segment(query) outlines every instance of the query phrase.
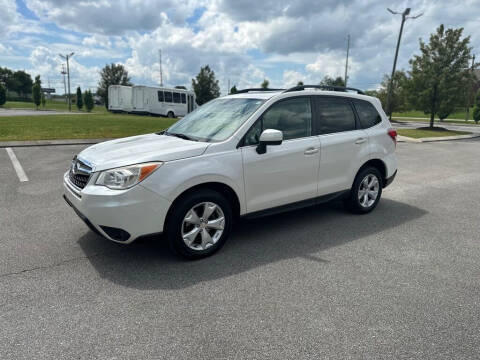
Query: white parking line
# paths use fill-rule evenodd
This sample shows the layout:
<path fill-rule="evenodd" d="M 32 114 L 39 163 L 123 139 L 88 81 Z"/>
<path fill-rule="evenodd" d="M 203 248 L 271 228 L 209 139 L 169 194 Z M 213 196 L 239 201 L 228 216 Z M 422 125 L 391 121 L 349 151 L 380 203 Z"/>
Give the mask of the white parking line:
<path fill-rule="evenodd" d="M 15 154 L 11 148 L 6 148 L 7 154 L 8 154 L 10 158 L 14 168 L 20 181 L 20 182 L 24 182 L 29 181 L 29 180 L 26 174 L 18 160 Z"/>

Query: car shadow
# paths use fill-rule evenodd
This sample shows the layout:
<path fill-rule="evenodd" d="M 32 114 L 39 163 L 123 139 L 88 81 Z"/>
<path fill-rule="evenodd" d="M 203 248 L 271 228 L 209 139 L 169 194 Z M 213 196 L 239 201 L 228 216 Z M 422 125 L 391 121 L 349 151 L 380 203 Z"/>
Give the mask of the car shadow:
<path fill-rule="evenodd" d="M 222 249 L 214 255 L 205 259 L 194 261 L 186 261 L 171 255 L 163 238 L 157 239 L 142 239 L 129 245 L 122 245 L 107 241 L 89 231 L 77 241 L 90 262 L 102 277 L 120 285 L 140 289 L 177 289 L 238 274 L 260 266 L 291 258 L 302 257 L 315 261 L 323 262 L 328 265 L 328 261 L 322 259 L 321 252 L 332 247 L 339 246 L 381 232 L 388 230 L 421 217 L 426 214 L 425 210 L 403 203 L 388 199 L 383 199 L 376 210 L 369 214 L 360 216 L 347 213 L 339 203 L 333 203 L 251 220 L 240 220 L 235 226 L 230 238 Z"/>

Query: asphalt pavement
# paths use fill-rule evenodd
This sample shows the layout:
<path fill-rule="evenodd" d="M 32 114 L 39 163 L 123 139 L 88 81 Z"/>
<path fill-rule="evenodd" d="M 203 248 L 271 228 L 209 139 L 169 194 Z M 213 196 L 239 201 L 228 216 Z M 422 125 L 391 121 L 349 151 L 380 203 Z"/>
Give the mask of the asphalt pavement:
<path fill-rule="evenodd" d="M 374 212 L 363 216 L 348 214 L 338 202 L 255 220 L 244 220 L 235 226 L 232 236 L 223 249 L 213 257 L 193 262 L 184 261 L 170 255 L 161 239 L 148 239 L 126 246 L 108 242 L 89 231 L 62 199 L 62 175 L 71 160 L 84 146 L 50 146 L 13 148 L 14 152 L 29 181 L 20 182 L 6 149 L 0 149 L 0 359 L 404 359 L 475 359 L 480 352 L 480 190 L 480 140 L 468 140 L 420 144 L 402 143 L 398 145 L 399 173 Z"/>

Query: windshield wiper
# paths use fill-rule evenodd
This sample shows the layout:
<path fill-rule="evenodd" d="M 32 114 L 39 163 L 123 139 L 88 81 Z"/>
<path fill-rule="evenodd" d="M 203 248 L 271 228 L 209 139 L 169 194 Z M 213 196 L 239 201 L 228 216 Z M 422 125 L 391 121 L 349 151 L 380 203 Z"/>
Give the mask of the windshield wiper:
<path fill-rule="evenodd" d="M 174 136 L 183 139 L 193 141 L 198 141 L 198 140 L 191 137 L 187 135 L 179 133 L 173 133 L 165 131 L 164 130 L 163 135 L 172 136 Z"/>

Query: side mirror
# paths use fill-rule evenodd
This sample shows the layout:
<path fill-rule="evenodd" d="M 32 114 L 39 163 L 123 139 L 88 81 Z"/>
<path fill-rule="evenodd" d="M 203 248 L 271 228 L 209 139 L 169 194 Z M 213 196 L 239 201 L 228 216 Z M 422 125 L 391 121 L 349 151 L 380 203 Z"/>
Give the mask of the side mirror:
<path fill-rule="evenodd" d="M 267 129 L 262 132 L 260 136 L 259 143 L 256 150 L 258 154 L 262 154 L 266 153 L 267 144 L 268 145 L 279 145 L 282 143 L 283 139 L 283 132 L 275 129 Z"/>

